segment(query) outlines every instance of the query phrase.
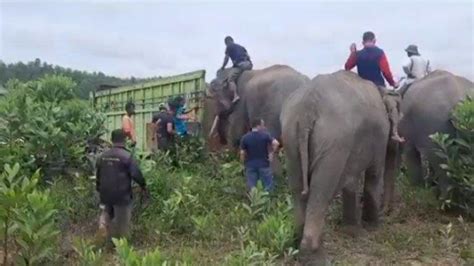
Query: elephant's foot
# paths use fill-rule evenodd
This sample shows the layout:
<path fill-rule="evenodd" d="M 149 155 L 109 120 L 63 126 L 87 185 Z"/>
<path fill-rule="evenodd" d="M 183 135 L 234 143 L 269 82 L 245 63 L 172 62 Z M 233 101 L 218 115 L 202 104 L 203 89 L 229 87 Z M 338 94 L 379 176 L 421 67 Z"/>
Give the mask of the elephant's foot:
<path fill-rule="evenodd" d="M 377 221 L 364 221 L 363 224 L 364 229 L 368 231 L 368 232 L 372 232 L 378 230 L 381 226 L 381 221 L 379 220 Z"/>
<path fill-rule="evenodd" d="M 358 225 L 344 225 L 341 227 L 341 231 L 351 237 L 355 238 L 362 237 L 368 233 L 360 226 Z"/>
<path fill-rule="evenodd" d="M 300 250 L 298 257 L 298 259 L 300 263 L 300 265 L 305 266 L 323 266 L 330 265 L 329 260 L 328 262 L 327 256 L 323 248 L 319 248 L 319 249 L 314 251 L 310 250 Z"/>

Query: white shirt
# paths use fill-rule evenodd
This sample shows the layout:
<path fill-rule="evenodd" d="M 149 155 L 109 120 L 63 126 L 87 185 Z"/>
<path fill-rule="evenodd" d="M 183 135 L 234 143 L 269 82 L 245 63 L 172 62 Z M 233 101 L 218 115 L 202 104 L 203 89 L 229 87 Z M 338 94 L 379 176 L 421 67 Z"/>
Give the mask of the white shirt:
<path fill-rule="evenodd" d="M 403 64 L 403 70 L 407 76 L 407 81 L 411 81 L 412 82 L 416 80 L 416 79 L 420 79 L 424 77 L 429 73 L 431 72 L 430 61 L 426 60 L 420 56 L 418 55 L 413 55 L 407 58 L 406 58 Z"/>
<path fill-rule="evenodd" d="M 431 72 L 431 69 L 429 61 L 422 58 L 421 56 L 417 55 L 412 55 L 412 56 L 406 59 L 403 64 L 403 69 L 404 71 L 407 76 L 407 82 L 411 84 L 414 80 L 423 78 L 424 77 L 429 73 Z"/>

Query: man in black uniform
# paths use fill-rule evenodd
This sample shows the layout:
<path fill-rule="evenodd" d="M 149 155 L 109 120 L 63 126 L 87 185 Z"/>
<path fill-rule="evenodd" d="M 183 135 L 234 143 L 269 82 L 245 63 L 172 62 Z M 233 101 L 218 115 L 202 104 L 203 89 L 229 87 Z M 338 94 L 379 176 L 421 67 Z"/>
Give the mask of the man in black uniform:
<path fill-rule="evenodd" d="M 101 210 L 99 226 L 99 233 L 106 236 L 108 240 L 112 235 L 115 237 L 123 237 L 127 235 L 130 224 L 132 207 L 132 180 L 139 184 L 143 193 L 147 196 L 146 184 L 142 174 L 137 163 L 132 157 L 130 152 L 125 148 L 126 136 L 122 129 L 113 130 L 111 140 L 113 144 L 112 148 L 106 151 L 97 159 L 96 188 L 100 196 L 100 206 Z"/>
<path fill-rule="evenodd" d="M 152 119 L 152 123 L 155 124 L 157 142 L 159 150 L 166 151 L 170 150 L 173 144 L 174 134 L 175 134 L 174 130 L 173 119 L 173 112 L 165 107 L 163 104 L 159 108 L 160 112 L 158 114 L 154 115 Z"/>

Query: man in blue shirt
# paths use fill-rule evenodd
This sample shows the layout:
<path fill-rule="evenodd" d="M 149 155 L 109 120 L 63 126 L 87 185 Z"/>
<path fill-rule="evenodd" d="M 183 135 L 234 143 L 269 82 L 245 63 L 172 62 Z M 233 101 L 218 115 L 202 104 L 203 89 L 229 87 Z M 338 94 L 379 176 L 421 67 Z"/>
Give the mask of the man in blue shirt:
<path fill-rule="evenodd" d="M 198 108 L 197 106 L 190 110 L 185 110 L 185 104 L 186 102 L 184 97 L 178 96 L 170 106 L 171 109 L 174 113 L 173 121 L 174 123 L 176 134 L 181 137 L 185 137 L 188 136 L 187 123 L 187 121 L 191 118 L 188 114 L 199 109 Z"/>
<path fill-rule="evenodd" d="M 244 47 L 240 45 L 235 43 L 232 37 L 228 36 L 225 39 L 226 48 L 224 61 L 221 70 L 223 70 L 228 63 L 230 57 L 233 63 L 233 68 L 230 70 L 228 78 L 228 85 L 230 90 L 234 93 L 234 97 L 233 102 L 239 101 L 239 97 L 237 92 L 237 88 L 236 81 L 243 71 L 250 70 L 254 67 L 251 61 L 247 51 Z"/>
<path fill-rule="evenodd" d="M 266 191 L 271 191 L 273 187 L 273 174 L 270 165 L 274 152 L 279 148 L 279 142 L 264 131 L 264 121 L 261 119 L 254 119 L 251 124 L 252 127 L 252 131 L 243 136 L 240 145 L 240 156 L 245 166 L 245 173 L 247 180 L 247 186 L 249 190 L 255 187 L 259 179 L 261 180 Z"/>

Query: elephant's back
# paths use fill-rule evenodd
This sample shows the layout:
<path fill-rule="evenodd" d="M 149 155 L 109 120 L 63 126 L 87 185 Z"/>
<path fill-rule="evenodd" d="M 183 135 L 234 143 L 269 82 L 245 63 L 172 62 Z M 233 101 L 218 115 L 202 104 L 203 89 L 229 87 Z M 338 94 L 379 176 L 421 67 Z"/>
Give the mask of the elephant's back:
<path fill-rule="evenodd" d="M 339 129 L 334 132 L 334 136 L 340 134 L 341 137 L 348 137 L 352 136 L 357 132 L 371 132 L 375 130 L 384 133 L 388 127 L 388 120 L 386 116 L 386 111 L 381 97 L 376 87 L 372 83 L 359 78 L 356 74 L 346 71 L 340 71 L 330 74 L 319 75 L 304 86 L 296 91 L 290 96 L 285 105 L 282 117 L 283 124 L 293 125 L 301 120 L 303 124 L 312 124 L 314 121 L 316 126 L 323 128 L 332 128 Z"/>
<path fill-rule="evenodd" d="M 456 104 L 468 95 L 472 95 L 473 83 L 465 78 L 458 77 L 447 71 L 438 70 L 431 73 L 426 77 L 412 84 L 405 95 L 402 104 L 402 113 L 404 115 L 400 124 L 400 132 L 404 135 L 411 141 L 421 148 L 428 146 L 430 142 L 428 136 L 437 132 L 449 133 L 453 130 L 450 122 L 450 114 Z"/>
<path fill-rule="evenodd" d="M 354 114 L 368 112 L 372 113 L 385 110 L 382 99 L 377 87 L 371 82 L 363 79 L 353 72 L 342 70 L 331 74 L 317 75 L 312 81 L 314 89 L 315 97 L 319 98 L 321 102 L 333 103 L 331 105 L 325 104 L 321 107 L 332 109 L 334 106 L 342 112 Z"/>
<path fill-rule="evenodd" d="M 424 78 L 412 84 L 412 85 L 405 94 L 403 104 L 403 110 L 406 114 L 412 109 L 421 108 L 419 109 L 430 108 L 439 110 L 440 107 L 452 107 L 466 96 L 471 90 L 472 92 L 473 83 L 466 79 L 461 77 L 458 77 L 447 71 L 438 70 L 433 72 Z M 418 105 L 422 102 L 430 102 L 430 104 L 424 105 Z"/>
<path fill-rule="evenodd" d="M 243 90 L 262 89 L 269 88 L 273 86 L 275 90 L 274 84 L 282 84 L 282 86 L 276 87 L 276 89 L 287 90 L 291 92 L 295 90 L 302 84 L 310 80 L 307 77 L 291 67 L 286 65 L 274 65 L 263 69 L 247 71 L 242 74 L 242 81 L 240 85 Z"/>

